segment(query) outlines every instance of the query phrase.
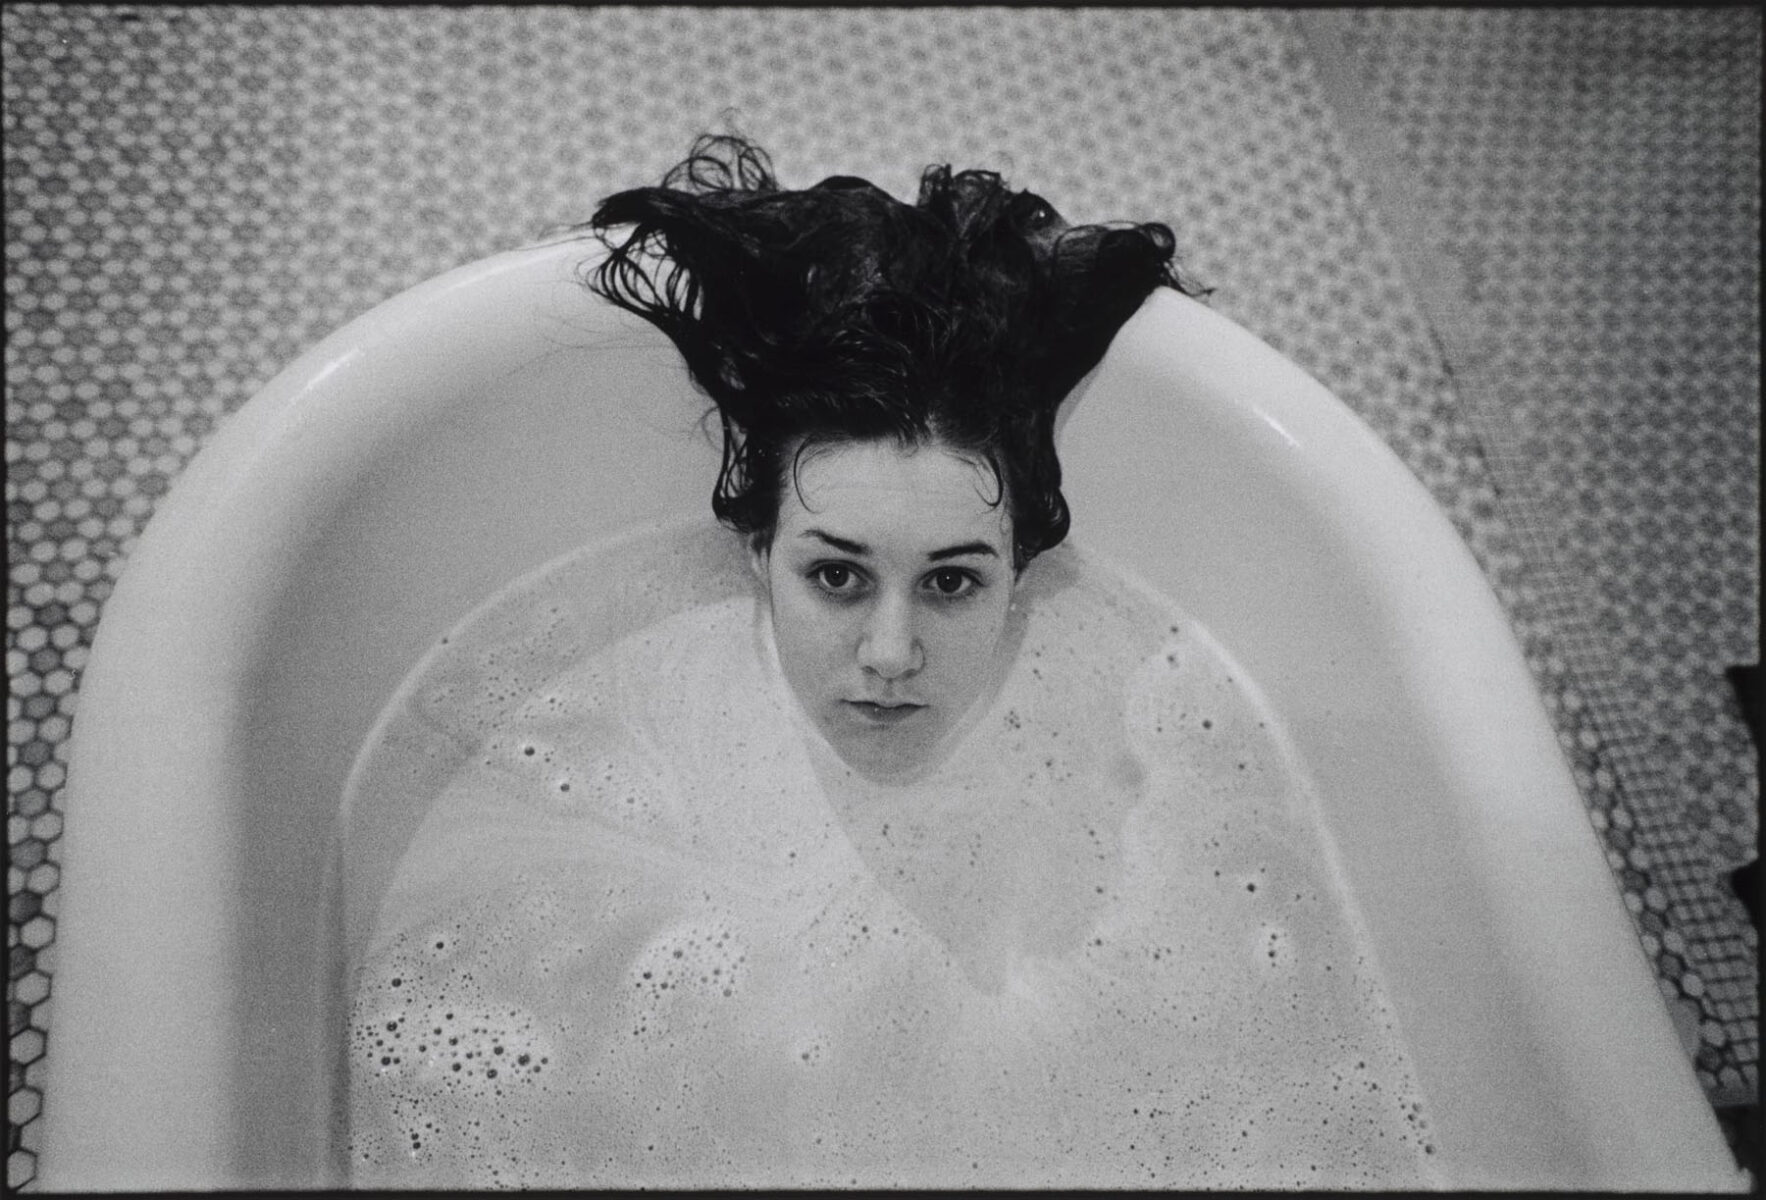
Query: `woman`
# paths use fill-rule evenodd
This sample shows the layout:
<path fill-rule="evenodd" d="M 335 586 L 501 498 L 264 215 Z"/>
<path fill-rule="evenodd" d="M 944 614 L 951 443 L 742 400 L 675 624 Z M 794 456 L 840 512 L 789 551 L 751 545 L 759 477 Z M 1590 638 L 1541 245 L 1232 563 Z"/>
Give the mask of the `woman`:
<path fill-rule="evenodd" d="M 1071 227 L 1038 195 L 1009 189 L 995 172 L 929 167 L 912 206 L 860 179 L 837 175 L 803 191 L 780 189 L 763 151 L 739 137 L 705 135 L 659 185 L 610 196 L 589 223 L 609 249 L 587 282 L 598 294 L 648 320 L 674 341 L 696 385 L 714 401 L 723 426 L 723 466 L 712 500 L 718 518 L 749 537 L 753 569 L 769 602 L 780 667 L 804 710 L 846 763 L 870 777 L 894 778 L 933 766 L 999 683 L 1013 589 L 1030 561 L 1065 538 L 1069 522 L 1054 439 L 1056 409 L 1154 287 L 1184 288 L 1172 271 L 1174 236 L 1163 224 Z"/>
<path fill-rule="evenodd" d="M 419 705 L 387 730 L 448 771 L 387 892 L 350 1016 L 351 1157 L 361 1186 L 564 1185 L 1414 1186 L 1425 1151 L 1403 1064 L 1307 826 L 1302 790 L 1235 667 L 1173 607 L 1073 549 L 1030 563 L 1068 531 L 1053 437 L 1057 407 L 1154 287 L 1177 286 L 1166 227 L 1068 227 L 1046 203 L 981 171 L 927 170 L 914 206 L 850 177 L 784 192 L 758 149 L 736 138 L 704 138 L 662 184 L 609 197 L 590 223 L 608 245 L 589 285 L 668 334 L 719 412 L 725 441 L 713 512 L 745 537 L 751 589 L 734 538 L 712 527 L 562 560 L 454 640 L 417 696 L 519 695 L 484 729 Z M 596 592 L 610 579 L 669 612 L 592 651 Z"/>

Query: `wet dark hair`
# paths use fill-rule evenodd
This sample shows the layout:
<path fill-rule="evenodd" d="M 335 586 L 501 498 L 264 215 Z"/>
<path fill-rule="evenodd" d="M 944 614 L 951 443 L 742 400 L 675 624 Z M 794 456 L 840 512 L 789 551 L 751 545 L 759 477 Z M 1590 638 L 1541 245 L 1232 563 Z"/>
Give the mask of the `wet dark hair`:
<path fill-rule="evenodd" d="M 723 464 L 712 498 L 716 517 L 766 548 L 776 523 L 786 471 L 814 444 L 893 438 L 908 448 L 933 442 L 978 457 L 992 467 L 1013 522 L 1015 567 L 1063 541 L 1070 523 L 1053 439 L 1060 401 L 1100 359 L 1119 328 L 1159 285 L 1194 294 L 1174 273 L 1174 235 L 1165 224 L 1067 225 L 1045 200 L 1027 191 L 1012 191 L 993 171 L 928 167 L 912 206 L 860 178 L 835 175 L 803 191 L 780 188 L 764 151 L 740 136 L 706 134 L 657 186 L 625 190 L 605 199 L 587 224 L 609 253 L 584 273 L 589 289 L 650 322 L 674 341 L 695 384 L 715 403 L 723 428 Z"/>

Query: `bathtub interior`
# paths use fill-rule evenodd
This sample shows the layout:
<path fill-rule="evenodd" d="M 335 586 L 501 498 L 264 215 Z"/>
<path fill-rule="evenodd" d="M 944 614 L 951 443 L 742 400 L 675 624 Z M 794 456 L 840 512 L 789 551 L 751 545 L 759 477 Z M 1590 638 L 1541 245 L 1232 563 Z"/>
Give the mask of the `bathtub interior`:
<path fill-rule="evenodd" d="M 581 292 L 571 276 L 585 248 L 561 242 L 500 256 L 424 284 L 351 324 L 288 369 L 223 428 L 159 510 L 107 610 L 85 679 L 72 760 L 56 1023 L 43 1169 L 47 1187 L 316 1185 L 341 1177 L 339 890 L 329 864 L 339 799 L 359 745 L 406 673 L 440 634 L 508 580 L 588 540 L 704 509 L 718 458 L 668 343 Z M 1424 491 L 1368 429 L 1290 362 L 1206 307 L 1167 293 L 1152 299 L 1069 403 L 1061 444 L 1077 539 L 1126 565 L 1195 614 L 1256 677 L 1313 777 L 1340 868 L 1366 924 L 1429 1102 L 1443 1176 L 1456 1185 L 1732 1187 L 1737 1179 L 1722 1138 L 1683 1055 L 1506 622 L 1471 558 Z M 351 867 L 370 890 L 403 848 L 396 833 Z M 379 829 L 415 829 L 417 809 L 373 815 Z"/>

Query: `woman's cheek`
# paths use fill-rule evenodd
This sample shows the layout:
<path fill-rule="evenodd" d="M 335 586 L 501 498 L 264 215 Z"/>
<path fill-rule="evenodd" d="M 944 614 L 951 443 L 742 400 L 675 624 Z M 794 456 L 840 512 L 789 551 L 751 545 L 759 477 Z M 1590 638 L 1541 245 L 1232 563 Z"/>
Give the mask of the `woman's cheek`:
<path fill-rule="evenodd" d="M 826 677 L 838 668 L 844 634 L 851 606 L 838 605 L 828 600 L 809 581 L 792 581 L 788 587 L 774 589 L 775 598 L 784 602 L 775 607 L 775 637 L 782 659 L 791 669 L 792 680 L 806 701 L 813 701 L 815 692 L 828 682 Z"/>

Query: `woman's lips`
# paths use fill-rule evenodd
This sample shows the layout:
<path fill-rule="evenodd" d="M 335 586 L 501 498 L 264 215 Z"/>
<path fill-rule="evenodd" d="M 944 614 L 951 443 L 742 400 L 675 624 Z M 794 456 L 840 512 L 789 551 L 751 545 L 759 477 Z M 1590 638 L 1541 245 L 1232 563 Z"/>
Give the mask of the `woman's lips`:
<path fill-rule="evenodd" d="M 923 705 L 911 703 L 885 704 L 871 701 L 855 700 L 844 700 L 843 704 L 865 722 L 880 726 L 899 724 L 923 709 Z"/>

